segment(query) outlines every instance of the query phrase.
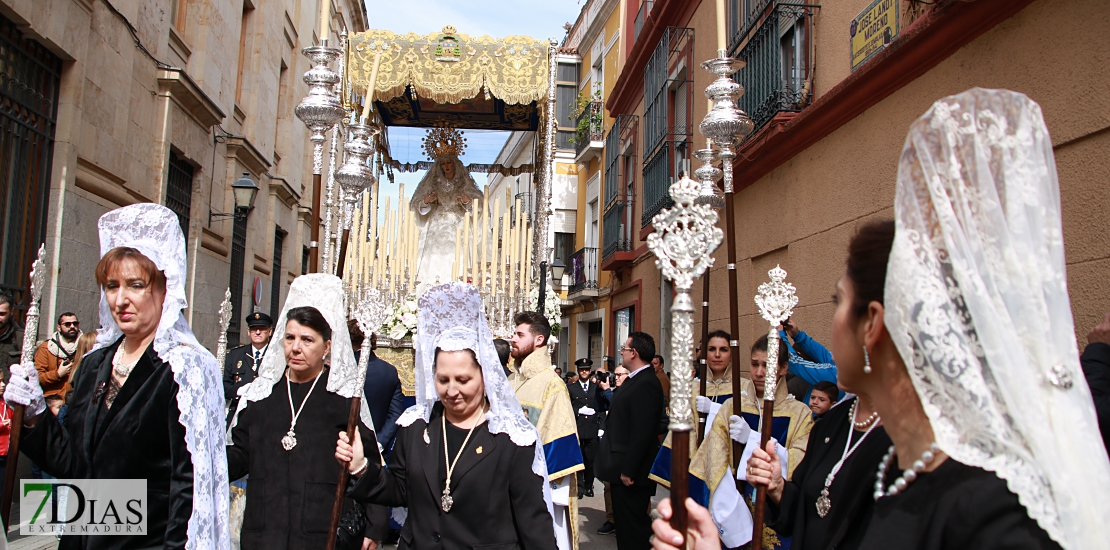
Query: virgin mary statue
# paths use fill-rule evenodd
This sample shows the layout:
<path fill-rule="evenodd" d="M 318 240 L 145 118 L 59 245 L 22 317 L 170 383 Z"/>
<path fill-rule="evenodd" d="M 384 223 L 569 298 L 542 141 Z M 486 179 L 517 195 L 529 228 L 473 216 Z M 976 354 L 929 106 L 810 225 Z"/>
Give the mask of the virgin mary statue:
<path fill-rule="evenodd" d="M 459 158 L 466 146 L 465 140 L 457 130 L 449 127 L 438 127 L 430 130 L 422 142 L 427 155 L 434 161 L 434 165 L 420 182 L 410 202 L 410 207 L 414 214 L 420 237 L 416 275 L 420 290 L 436 284 L 446 283 L 451 279 L 452 265 L 454 261 L 456 229 L 462 224 L 464 215 L 473 200 L 482 199 L 482 193 Z"/>

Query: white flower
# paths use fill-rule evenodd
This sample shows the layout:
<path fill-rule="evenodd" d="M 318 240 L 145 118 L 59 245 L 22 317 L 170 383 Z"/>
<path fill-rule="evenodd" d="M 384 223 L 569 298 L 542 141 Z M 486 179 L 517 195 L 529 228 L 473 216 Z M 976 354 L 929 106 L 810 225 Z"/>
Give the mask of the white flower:
<path fill-rule="evenodd" d="M 408 331 L 407 327 L 401 324 L 397 324 L 392 327 L 389 334 L 389 337 L 394 340 L 401 340 L 407 335 Z"/>

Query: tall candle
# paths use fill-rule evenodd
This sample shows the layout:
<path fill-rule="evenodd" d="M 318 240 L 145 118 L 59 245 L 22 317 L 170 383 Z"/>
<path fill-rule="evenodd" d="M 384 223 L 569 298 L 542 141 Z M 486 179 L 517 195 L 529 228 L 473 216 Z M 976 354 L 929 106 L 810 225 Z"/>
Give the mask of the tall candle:
<path fill-rule="evenodd" d="M 499 282 L 497 278 L 501 271 L 499 263 L 499 238 L 501 233 L 497 221 L 497 217 L 499 214 L 500 198 L 495 196 L 494 205 L 490 218 L 491 228 L 493 235 L 493 241 L 491 251 L 491 263 L 490 267 L 492 288 L 498 288 Z"/>
<path fill-rule="evenodd" d="M 488 268 L 487 264 L 488 258 L 488 242 L 489 244 L 488 233 L 490 228 L 489 211 L 489 203 L 488 190 L 483 196 L 483 206 L 481 214 L 481 231 L 482 233 L 480 257 L 481 255 L 480 268 L 480 283 L 484 285 L 486 282 L 486 276 L 488 272 Z"/>
<path fill-rule="evenodd" d="M 716 0 L 716 13 L 717 19 L 716 23 L 717 39 L 717 50 L 726 50 L 726 25 L 725 4 L 725 0 Z"/>
<path fill-rule="evenodd" d="M 452 280 L 458 280 L 459 276 L 460 258 L 460 252 L 462 229 L 461 225 L 456 228 L 455 251 L 455 259 L 453 263 L 452 274 Z"/>
<path fill-rule="evenodd" d="M 523 266 L 522 271 L 524 274 L 525 279 L 524 284 L 525 292 L 529 292 L 533 283 L 532 278 L 533 277 L 531 256 L 532 246 L 532 231 L 530 227 L 525 230 L 525 251 L 521 262 Z"/>
<path fill-rule="evenodd" d="M 330 25 L 331 7 L 330 0 L 321 0 L 321 6 L 320 19 L 319 38 L 322 42 L 328 40 L 330 32 Z"/>

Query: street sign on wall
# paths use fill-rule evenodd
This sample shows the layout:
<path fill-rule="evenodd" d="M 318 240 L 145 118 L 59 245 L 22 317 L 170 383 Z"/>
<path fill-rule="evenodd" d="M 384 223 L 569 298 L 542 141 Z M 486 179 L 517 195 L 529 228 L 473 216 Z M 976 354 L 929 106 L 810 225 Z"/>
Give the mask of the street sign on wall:
<path fill-rule="evenodd" d="M 865 9 L 850 24 L 851 70 L 855 70 L 892 42 L 897 37 L 899 30 L 899 17 L 898 8 L 901 3 L 897 0 L 876 0 Z"/>

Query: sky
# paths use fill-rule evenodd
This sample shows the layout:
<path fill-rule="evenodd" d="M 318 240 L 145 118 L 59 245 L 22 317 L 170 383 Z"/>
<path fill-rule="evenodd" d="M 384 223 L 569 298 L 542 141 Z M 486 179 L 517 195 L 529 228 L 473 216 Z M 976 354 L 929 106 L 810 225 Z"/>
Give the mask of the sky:
<path fill-rule="evenodd" d="M 495 37 L 514 35 L 524 35 L 539 39 L 552 38 L 560 42 L 565 35 L 564 24 L 575 22 L 585 0 L 365 0 L 370 29 L 385 29 L 401 34 L 412 32 L 423 35 L 441 31 L 445 25 L 454 25 L 458 32 L 474 36 L 489 35 Z M 463 164 L 492 163 L 508 138 L 510 132 L 464 131 L 468 146 L 462 159 Z M 401 163 L 430 160 L 422 154 L 421 139 L 426 133 L 423 129 L 391 127 L 388 131 L 392 156 Z M 383 176 L 380 183 L 380 196 L 392 195 L 395 204 L 400 182 L 405 184 L 407 194 L 411 194 L 425 173 L 419 172 L 406 174 L 397 172 L 396 182 L 392 184 Z M 487 179 L 486 174 L 475 174 L 474 178 L 479 187 L 484 187 Z"/>

